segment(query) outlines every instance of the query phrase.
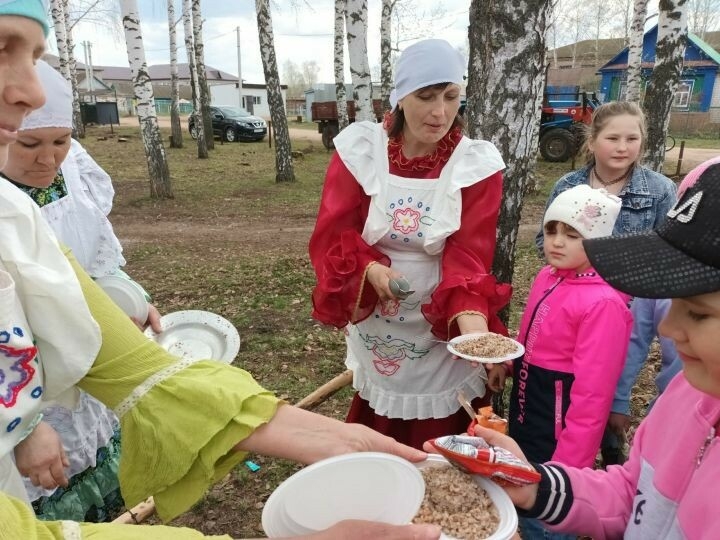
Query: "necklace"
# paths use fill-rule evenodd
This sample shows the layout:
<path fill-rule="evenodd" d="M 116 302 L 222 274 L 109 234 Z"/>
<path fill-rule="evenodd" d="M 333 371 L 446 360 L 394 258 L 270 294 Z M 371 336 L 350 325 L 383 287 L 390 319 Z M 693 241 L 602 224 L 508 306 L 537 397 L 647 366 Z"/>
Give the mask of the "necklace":
<path fill-rule="evenodd" d="M 626 170 L 623 174 L 614 179 L 608 180 L 607 181 L 601 178 L 596 171 L 596 167 L 593 167 L 592 172 L 593 177 L 602 185 L 607 187 L 616 184 L 621 181 L 625 179 L 628 175 L 631 169 Z"/>

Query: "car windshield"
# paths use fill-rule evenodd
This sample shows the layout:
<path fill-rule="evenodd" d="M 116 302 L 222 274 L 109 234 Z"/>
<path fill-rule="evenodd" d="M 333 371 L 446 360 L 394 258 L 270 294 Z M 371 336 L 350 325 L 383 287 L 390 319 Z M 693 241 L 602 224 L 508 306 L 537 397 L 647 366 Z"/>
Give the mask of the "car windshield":
<path fill-rule="evenodd" d="M 235 107 L 222 107 L 218 109 L 226 116 L 235 118 L 238 117 L 246 117 L 252 115 L 246 110 L 241 108 Z"/>

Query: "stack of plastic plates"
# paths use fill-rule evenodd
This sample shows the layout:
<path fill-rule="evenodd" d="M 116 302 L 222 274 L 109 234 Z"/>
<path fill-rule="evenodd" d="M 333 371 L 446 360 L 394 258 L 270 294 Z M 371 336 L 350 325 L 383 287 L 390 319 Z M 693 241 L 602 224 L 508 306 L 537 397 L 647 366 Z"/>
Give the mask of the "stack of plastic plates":
<path fill-rule="evenodd" d="M 360 519 L 400 525 L 410 523 L 420 507 L 425 491 L 423 478 L 417 467 L 404 459 L 389 454 L 368 452 L 337 456 L 318 462 L 303 469 L 284 481 L 271 495 L 265 505 L 262 516 L 263 529 L 269 538 L 309 534 L 326 529 L 340 521 L 348 519 Z"/>
<path fill-rule="evenodd" d="M 141 324 L 145 322 L 148 316 L 148 304 L 143 290 L 138 284 L 131 280 L 120 276 L 109 275 L 98 278 L 95 281 L 116 304 L 130 317 L 134 319 Z"/>

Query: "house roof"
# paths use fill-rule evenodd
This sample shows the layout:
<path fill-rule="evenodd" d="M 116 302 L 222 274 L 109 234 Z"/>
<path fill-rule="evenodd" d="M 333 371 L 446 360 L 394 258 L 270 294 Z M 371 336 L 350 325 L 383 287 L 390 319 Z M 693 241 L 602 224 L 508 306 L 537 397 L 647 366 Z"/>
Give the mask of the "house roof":
<path fill-rule="evenodd" d="M 608 39 L 590 40 L 583 40 L 576 43 L 563 46 L 553 50 L 548 50 L 548 57 L 552 57 L 556 55 L 558 59 L 565 58 L 572 58 L 574 49 L 576 59 L 583 58 L 594 58 L 596 45 L 597 45 L 599 58 L 611 58 L 615 56 L 618 49 L 624 47 L 624 38 L 606 38 Z"/>

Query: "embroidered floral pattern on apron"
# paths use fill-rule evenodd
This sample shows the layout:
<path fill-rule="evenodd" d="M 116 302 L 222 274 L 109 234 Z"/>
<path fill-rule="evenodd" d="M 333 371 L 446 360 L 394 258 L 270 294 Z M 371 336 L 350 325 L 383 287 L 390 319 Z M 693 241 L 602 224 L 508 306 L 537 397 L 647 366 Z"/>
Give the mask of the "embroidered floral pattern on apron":
<path fill-rule="evenodd" d="M 401 363 L 406 360 L 416 360 L 421 358 L 429 352 L 428 348 L 423 349 L 419 348 L 417 344 L 401 339 L 395 339 L 385 340 L 377 336 L 372 336 L 360 334 L 360 338 L 364 341 L 365 347 L 373 353 L 374 357 L 373 363 L 377 371 L 382 375 L 393 376 L 401 366 Z"/>

